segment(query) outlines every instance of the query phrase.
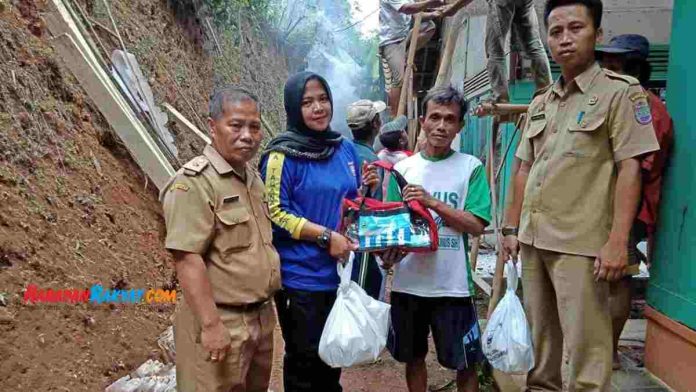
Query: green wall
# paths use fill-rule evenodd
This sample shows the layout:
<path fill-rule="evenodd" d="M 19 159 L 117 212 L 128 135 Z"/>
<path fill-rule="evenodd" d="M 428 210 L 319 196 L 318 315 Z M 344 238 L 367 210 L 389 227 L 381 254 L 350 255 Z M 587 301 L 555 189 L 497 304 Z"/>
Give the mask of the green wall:
<path fill-rule="evenodd" d="M 660 211 L 661 216 L 658 228 L 655 260 L 651 269 L 651 276 L 648 292 L 648 303 L 669 317 L 696 330 L 696 202 L 696 169 L 696 154 L 692 151 L 696 145 L 696 77 L 692 66 L 696 63 L 696 52 L 693 44 L 696 22 L 696 0 L 675 0 L 674 5 L 667 87 L 667 105 L 675 125 L 675 143 L 670 165 L 663 186 L 663 194 Z"/>

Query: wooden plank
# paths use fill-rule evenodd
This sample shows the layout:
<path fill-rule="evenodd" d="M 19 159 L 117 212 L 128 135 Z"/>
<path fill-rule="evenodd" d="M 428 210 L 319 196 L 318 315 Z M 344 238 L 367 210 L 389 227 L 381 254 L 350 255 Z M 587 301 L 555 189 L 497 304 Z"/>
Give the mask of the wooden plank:
<path fill-rule="evenodd" d="M 408 96 L 408 90 L 412 88 L 412 83 L 414 60 L 417 47 L 419 33 L 422 19 L 422 16 L 419 12 L 414 19 L 414 26 L 412 30 L 406 65 L 404 72 L 399 103 L 398 108 L 397 115 L 405 115 Z"/>
<path fill-rule="evenodd" d="M 124 143 L 134 160 L 159 189 L 164 186 L 175 171 L 142 124 L 137 119 L 132 111 L 123 101 L 123 97 L 119 94 L 114 94 L 115 87 L 110 80 L 105 84 L 106 75 L 99 75 L 104 72 L 101 68 L 95 69 L 87 60 L 70 34 L 62 34 L 52 40 L 52 44 L 81 85 L 117 134 Z"/>
<path fill-rule="evenodd" d="M 473 271 L 472 275 L 472 279 L 477 286 L 487 295 L 490 297 L 491 295 L 492 289 L 490 285 L 479 275 Z"/>
<path fill-rule="evenodd" d="M 488 152 L 487 167 L 489 171 L 488 175 L 490 186 L 492 209 L 492 226 L 495 238 L 496 262 L 491 299 L 489 303 L 487 319 L 490 317 L 501 296 L 503 276 L 503 270 L 505 262 L 502 253 L 502 245 L 498 225 L 498 217 L 497 210 L 498 204 L 497 189 L 494 170 L 495 146 L 495 142 L 500 128 L 500 124 L 498 118 L 494 118 Z"/>
<path fill-rule="evenodd" d="M 527 112 L 529 105 L 527 104 L 518 104 L 498 103 L 484 102 L 475 108 L 474 115 L 480 117 L 484 116 L 497 115 L 501 115 L 522 114 Z"/>
<path fill-rule="evenodd" d="M 168 103 L 164 103 L 163 106 L 169 113 L 173 115 L 177 123 L 196 134 L 198 136 L 207 144 L 211 144 L 211 139 L 205 134 L 201 131 L 192 123 L 187 119 L 177 110 Z"/>
<path fill-rule="evenodd" d="M 475 273 L 478 258 L 481 238 L 481 236 L 476 236 L 472 239 L 473 245 L 472 243 L 472 248 L 470 252 L 470 264 L 472 269 Z M 484 233 L 485 235 L 485 230 Z"/>
<path fill-rule="evenodd" d="M 459 36 L 462 20 L 465 15 L 463 12 L 458 12 L 456 16 L 450 21 L 450 28 L 446 30 L 447 37 L 441 59 L 437 76 L 435 83 L 435 87 L 445 85 L 449 79 L 451 68 L 451 60 L 456 46 L 456 42 Z"/>
<path fill-rule="evenodd" d="M 160 188 L 165 185 L 168 180 L 175 171 L 148 131 L 138 119 L 136 114 L 95 55 L 66 6 L 61 0 L 50 0 L 49 5 L 50 13 L 43 15 L 54 38 L 52 42 L 57 52 L 85 90 L 100 111 L 123 142 L 135 161 L 149 178 Z"/>

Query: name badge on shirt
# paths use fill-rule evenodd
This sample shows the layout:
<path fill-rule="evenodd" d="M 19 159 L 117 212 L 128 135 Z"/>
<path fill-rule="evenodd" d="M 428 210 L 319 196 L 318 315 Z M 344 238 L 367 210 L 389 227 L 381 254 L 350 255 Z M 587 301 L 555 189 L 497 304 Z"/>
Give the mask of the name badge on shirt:
<path fill-rule="evenodd" d="M 238 202 L 239 200 L 239 195 L 231 195 L 233 196 L 228 196 L 224 198 L 223 199 L 223 204 L 234 203 Z"/>

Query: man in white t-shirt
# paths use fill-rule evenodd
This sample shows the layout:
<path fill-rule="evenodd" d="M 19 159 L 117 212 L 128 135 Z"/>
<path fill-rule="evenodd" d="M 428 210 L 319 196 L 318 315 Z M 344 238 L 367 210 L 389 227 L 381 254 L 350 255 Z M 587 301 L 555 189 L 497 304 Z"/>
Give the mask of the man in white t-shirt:
<path fill-rule="evenodd" d="M 406 363 L 406 376 L 409 392 L 425 392 L 427 385 L 425 358 L 428 351 L 428 336 L 431 329 L 439 362 L 444 367 L 456 370 L 458 391 L 478 391 L 478 383 L 475 365 L 483 359 L 480 342 L 480 332 L 473 299 L 474 288 L 468 256 L 468 235 L 480 235 L 490 220 L 490 192 L 483 165 L 476 157 L 454 151 L 450 146 L 455 137 L 461 130 L 466 103 L 460 93 L 451 86 L 431 90 L 422 102 L 424 115 L 420 119 L 421 130 L 427 135 L 423 151 L 396 164 L 395 168 L 409 183 L 402 190 L 392 178 L 387 192 L 386 201 L 420 200 L 429 208 L 439 227 L 439 248 L 436 252 L 403 254 L 395 250 L 386 251 L 382 256 L 386 266 L 393 265 L 395 269 L 391 305 L 392 329 L 387 346 L 396 360 Z"/>

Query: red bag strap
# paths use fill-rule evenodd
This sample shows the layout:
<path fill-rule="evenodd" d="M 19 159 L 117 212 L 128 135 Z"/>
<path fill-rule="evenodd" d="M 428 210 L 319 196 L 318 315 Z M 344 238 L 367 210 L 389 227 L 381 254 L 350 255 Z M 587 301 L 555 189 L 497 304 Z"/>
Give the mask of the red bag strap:
<path fill-rule="evenodd" d="M 388 171 L 393 171 L 393 164 L 390 163 L 382 160 L 379 160 L 375 161 L 370 163 L 370 164 Z"/>
<path fill-rule="evenodd" d="M 404 187 L 408 184 L 407 180 L 396 170 L 394 169 L 393 164 L 382 160 L 377 160 L 369 164 L 383 169 L 389 172 L 393 175 L 399 186 L 401 192 L 403 192 Z"/>

